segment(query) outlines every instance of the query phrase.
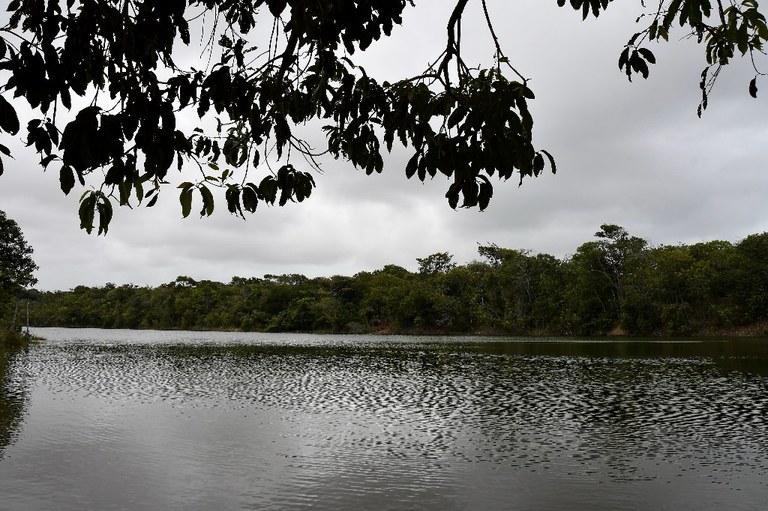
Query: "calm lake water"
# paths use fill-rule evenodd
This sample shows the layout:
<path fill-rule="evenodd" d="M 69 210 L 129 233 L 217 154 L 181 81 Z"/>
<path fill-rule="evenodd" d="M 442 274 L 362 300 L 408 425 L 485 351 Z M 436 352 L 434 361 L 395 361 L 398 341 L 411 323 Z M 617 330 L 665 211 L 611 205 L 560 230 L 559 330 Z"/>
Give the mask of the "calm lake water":
<path fill-rule="evenodd" d="M 342 336 L 60 329 L 36 329 L 47 341 L 23 351 L 0 351 L 0 508 L 11 510 L 365 509 L 658 510 L 768 510 L 768 340 L 601 341 L 556 339 Z"/>

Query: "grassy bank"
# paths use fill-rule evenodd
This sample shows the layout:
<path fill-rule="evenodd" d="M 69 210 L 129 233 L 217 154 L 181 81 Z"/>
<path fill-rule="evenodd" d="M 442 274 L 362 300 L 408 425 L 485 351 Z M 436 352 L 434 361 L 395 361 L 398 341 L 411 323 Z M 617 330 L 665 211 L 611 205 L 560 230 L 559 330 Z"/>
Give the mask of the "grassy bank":
<path fill-rule="evenodd" d="M 6 331 L 0 330 L 0 346 L 15 347 L 21 347 L 28 346 L 32 339 L 32 337 L 20 332 L 16 332 Z"/>

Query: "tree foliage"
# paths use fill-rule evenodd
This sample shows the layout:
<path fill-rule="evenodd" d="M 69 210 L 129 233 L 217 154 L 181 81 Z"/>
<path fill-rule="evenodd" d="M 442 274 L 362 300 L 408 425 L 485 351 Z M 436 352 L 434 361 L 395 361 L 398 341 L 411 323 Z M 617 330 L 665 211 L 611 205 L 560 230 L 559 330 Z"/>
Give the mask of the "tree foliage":
<path fill-rule="evenodd" d="M 488 333 L 574 335 L 601 335 L 622 330 L 631 335 L 680 335 L 758 328 L 768 320 L 768 233 L 751 235 L 737 244 L 721 241 L 682 245 L 652 247 L 620 226 L 604 224 L 594 239 L 579 246 L 572 256 L 561 260 L 551 255 L 487 245 L 477 247 L 482 260 L 460 265 L 452 263 L 450 253 L 440 252 L 418 260 L 419 270 L 415 272 L 393 265 L 355 275 L 311 278 L 296 274 L 233 278 L 228 284 L 183 276 L 170 283 L 153 288 L 110 284 L 94 288 L 79 286 L 70 291 L 33 293 L 32 321 L 39 326 L 86 326 L 112 328 L 209 329 L 267 331 L 425 333 Z"/>
<path fill-rule="evenodd" d="M 452 261 L 453 256 L 447 252 L 440 252 L 438 253 L 432 254 L 424 258 L 417 258 L 420 274 L 431 275 L 447 272 L 456 266 Z"/>
<path fill-rule="evenodd" d="M 38 267 L 31 258 L 33 251 L 26 241 L 17 223 L 6 216 L 4 212 L 0 210 L 0 345 L 9 330 L 13 332 L 17 327 L 14 305 L 14 298 L 26 288 L 35 285 L 37 280 L 34 276 L 34 272 Z"/>
<path fill-rule="evenodd" d="M 37 280 L 34 276 L 34 271 L 39 269 L 32 259 L 33 248 L 28 245 L 17 223 L 6 216 L 4 212 L 0 210 L 0 294 L 11 294 L 36 284 Z"/>
<path fill-rule="evenodd" d="M 527 81 L 503 54 L 485 0 L 475 0 L 482 7 L 493 44 L 493 65 L 472 69 L 462 59 L 461 22 L 469 0 L 455 0 L 447 20 L 445 51 L 419 75 L 378 82 L 352 59 L 382 37 L 390 37 L 414 1 L 398 0 L 166 0 L 11 0 L 7 8 L 8 22 L 0 31 L 0 71 L 4 81 L 0 98 L 0 132 L 12 136 L 19 134 L 39 154 L 41 166 L 54 169 L 64 194 L 82 186 L 79 211 L 82 229 L 107 233 L 115 204 L 154 206 L 174 167 L 183 173 L 178 195 L 183 217 L 200 207 L 201 216 L 214 213 L 215 189 L 221 189 L 229 212 L 240 217 L 261 205 L 300 202 L 311 196 L 321 153 L 348 160 L 369 174 L 383 171 L 383 150 L 391 151 L 396 141 L 410 149 L 405 175 L 423 180 L 442 174 L 451 179 L 446 195 L 450 207 L 487 207 L 494 193 L 491 178 L 538 176 L 548 165 L 555 172 L 554 158 L 533 145 L 533 120 L 527 103 L 535 97 Z M 768 35 L 765 19 L 754 0 L 724 5 L 718 0 L 664 0 L 637 21 L 643 25 L 620 53 L 619 66 L 630 79 L 637 74 L 647 77 L 655 58 L 648 44 L 667 40 L 676 28 L 692 34 L 706 47 L 707 66 L 701 77 L 702 111 L 719 72 L 737 53 L 755 59 Z M 596 16 L 609 7 L 610 0 L 560 0 L 556 3 Z M 316 150 L 299 136 L 299 126 L 322 126 L 327 146 Z M 22 127 L 16 110 L 23 99 L 32 110 L 33 117 Z M 756 96 L 758 70 L 748 92 Z M 0 143 L 0 153 L 10 157 L 9 147 Z M 202 56 L 191 64 L 190 55 Z"/>

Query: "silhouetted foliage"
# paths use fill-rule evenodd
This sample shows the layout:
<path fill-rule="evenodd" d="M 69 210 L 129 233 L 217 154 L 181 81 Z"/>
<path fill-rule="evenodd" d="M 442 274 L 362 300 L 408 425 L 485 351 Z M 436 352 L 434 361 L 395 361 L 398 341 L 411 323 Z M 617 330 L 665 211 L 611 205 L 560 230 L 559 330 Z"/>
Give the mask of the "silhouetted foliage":
<path fill-rule="evenodd" d="M 320 153 L 346 159 L 369 174 L 383 171 L 383 150 L 391 151 L 396 140 L 411 152 L 404 174 L 423 180 L 444 174 L 451 181 L 445 195 L 450 206 L 487 208 L 493 194 L 492 178 L 537 176 L 548 166 L 555 172 L 554 157 L 533 145 L 533 121 L 528 104 L 534 97 L 528 81 L 502 52 L 485 0 L 476 0 L 484 12 L 494 64 L 479 68 L 462 61 L 462 20 L 469 0 L 454 0 L 448 7 L 445 50 L 420 75 L 377 81 L 351 59 L 382 37 L 391 37 L 413 0 L 165 0 L 11 0 L 7 6 L 8 23 L 0 30 L 0 70 L 3 85 L 0 97 L 0 133 L 22 136 L 68 195 L 78 184 L 84 188 L 78 209 L 82 229 L 107 233 L 115 205 L 155 204 L 173 167 L 184 173 L 178 195 L 183 216 L 213 214 L 217 187 L 230 213 L 241 216 L 263 204 L 301 202 L 312 194 Z M 755 0 L 727 5 L 709 0 L 661 0 L 637 20 L 643 30 L 633 34 L 619 55 L 618 66 L 630 79 L 640 73 L 645 79 L 656 60 L 648 45 L 691 34 L 705 47 L 706 66 L 701 75 L 701 114 L 720 71 L 739 53 L 755 63 L 768 37 L 768 28 Z M 557 0 L 587 15 L 599 16 L 611 0 Z M 299 136 L 298 125 L 322 126 L 327 146 L 316 150 Z M 760 71 L 756 68 L 747 92 L 756 97 Z M 16 110 L 29 107 L 33 116 L 22 124 Z M 0 143 L 1 155 L 10 156 L 10 148 Z"/>

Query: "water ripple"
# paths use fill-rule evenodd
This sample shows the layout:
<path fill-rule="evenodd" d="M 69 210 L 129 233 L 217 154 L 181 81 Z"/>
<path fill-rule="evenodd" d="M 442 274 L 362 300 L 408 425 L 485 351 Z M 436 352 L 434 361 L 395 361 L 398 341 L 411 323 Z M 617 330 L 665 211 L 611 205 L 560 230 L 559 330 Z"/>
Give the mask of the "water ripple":
<path fill-rule="evenodd" d="M 494 473 L 525 480 L 533 474 L 568 485 L 585 479 L 598 483 L 666 484 L 676 478 L 736 488 L 744 481 L 768 491 L 756 474 L 768 473 L 768 378 L 758 373 L 737 371 L 713 358 L 676 356 L 654 357 L 576 356 L 490 352 L 456 344 L 429 343 L 342 345 L 140 345 L 72 343 L 35 346 L 17 368 L 59 400 L 89 400 L 102 407 L 141 406 L 174 411 L 177 421 L 189 416 L 218 425 L 215 414 L 225 414 L 243 429 L 218 431 L 214 438 L 180 440 L 173 447 L 187 453 L 186 466 L 215 465 L 220 472 L 236 473 L 253 450 L 253 442 L 260 442 L 258 464 L 270 460 L 268 482 L 276 488 L 257 499 L 263 508 L 299 507 L 323 496 L 326 502 L 346 507 L 378 491 L 391 508 L 405 507 L 405 500 L 417 498 L 446 510 L 463 497 L 450 488 L 456 483 L 445 473 L 472 474 L 467 467 L 482 467 L 488 481 L 475 483 L 481 487 L 494 481 Z M 291 473 L 292 499 L 288 506 L 282 473 Z M 241 438 L 248 429 L 255 433 L 246 444 L 232 444 L 227 435 Z M 117 435 L 106 417 L 102 434 L 105 441 Z M 345 488 L 338 496 L 322 489 L 323 484 Z M 229 453 L 212 462 L 209 450 Z M 373 487 L 365 474 L 375 474 L 379 485 Z M 500 494 L 492 492 L 482 498 L 487 503 Z M 387 483 L 400 490 L 386 493 Z"/>

